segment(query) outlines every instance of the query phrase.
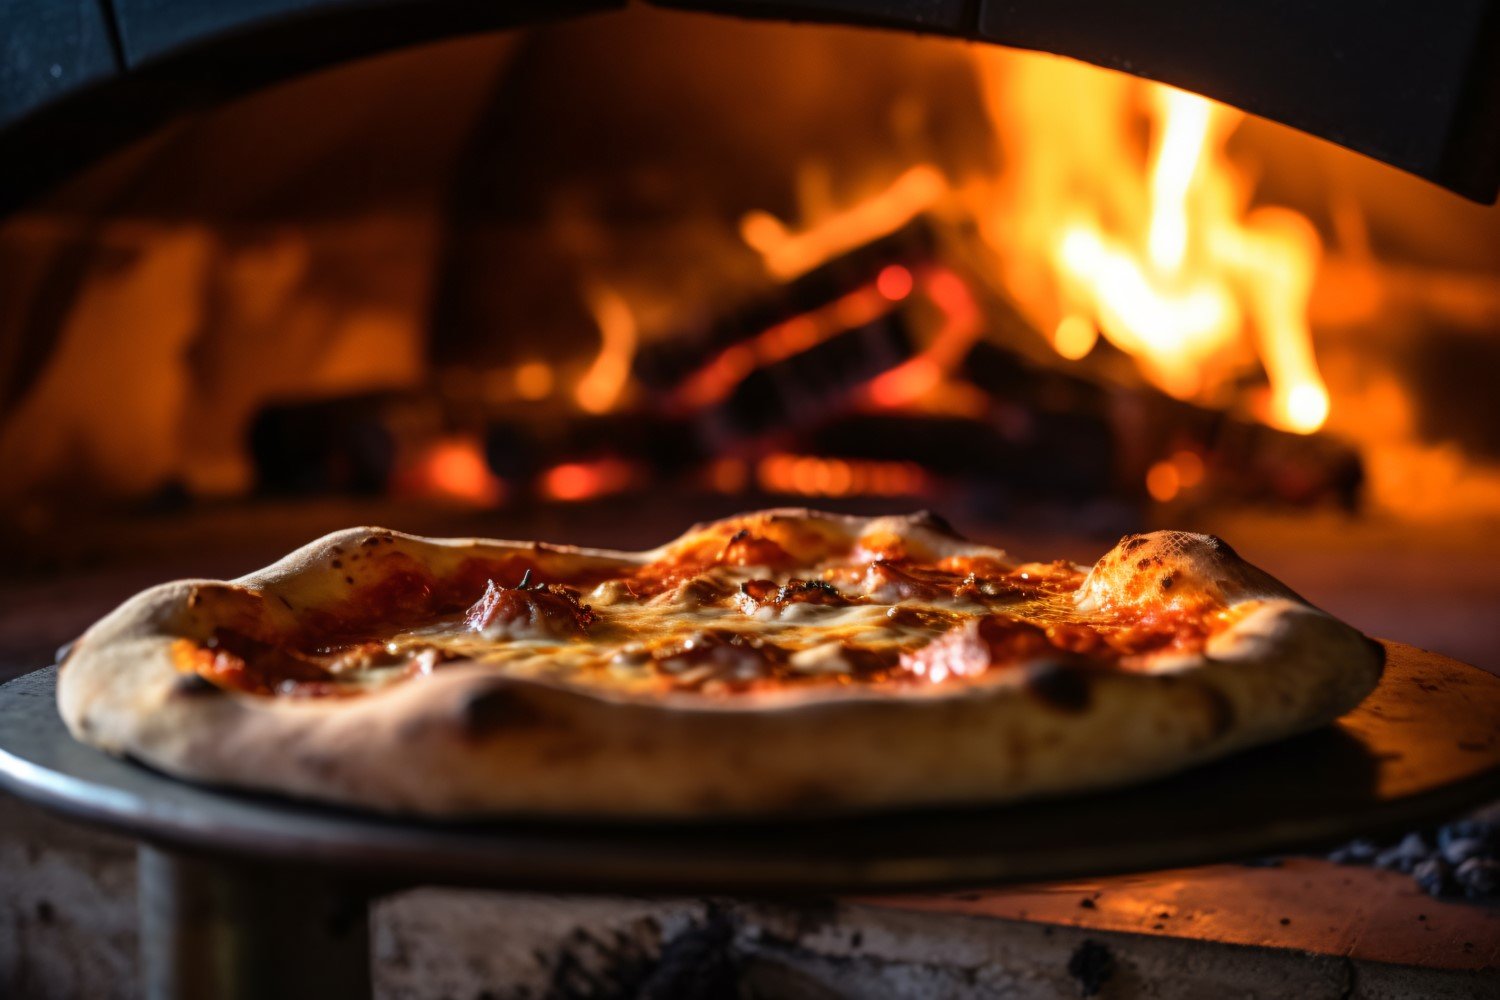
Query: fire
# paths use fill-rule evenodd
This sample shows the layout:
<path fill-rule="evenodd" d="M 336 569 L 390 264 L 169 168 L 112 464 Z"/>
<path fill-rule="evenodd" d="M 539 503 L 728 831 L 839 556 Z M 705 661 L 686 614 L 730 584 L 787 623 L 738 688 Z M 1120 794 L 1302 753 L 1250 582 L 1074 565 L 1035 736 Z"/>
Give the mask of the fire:
<path fill-rule="evenodd" d="M 515 394 L 521 399 L 535 401 L 546 398 L 554 389 L 554 372 L 550 365 L 541 361 L 528 361 L 518 366 L 512 374 Z"/>
<path fill-rule="evenodd" d="M 546 470 L 539 476 L 537 487 L 540 494 L 547 499 L 562 501 L 581 501 L 625 490 L 637 479 L 637 468 L 630 463 L 617 458 L 605 458 L 594 461 L 562 463 Z"/>
<path fill-rule="evenodd" d="M 935 166 L 923 163 L 907 169 L 886 188 L 842 211 L 819 220 L 801 232 L 794 232 L 769 213 L 758 211 L 747 213 L 741 221 L 741 235 L 745 242 L 762 255 L 767 271 L 778 279 L 789 280 L 809 271 L 825 261 L 893 231 L 939 200 L 947 191 L 947 180 Z"/>
<path fill-rule="evenodd" d="M 866 387 L 865 398 L 875 407 L 896 408 L 916 402 L 942 384 L 948 371 L 958 363 L 980 332 L 981 322 L 979 311 L 962 279 L 951 270 L 935 266 L 923 270 L 920 279 L 921 288 L 942 313 L 943 322 L 927 348 L 915 357 L 877 377 Z M 907 283 L 915 283 L 907 271 Z"/>
<path fill-rule="evenodd" d="M 692 375 L 676 393 L 673 403 L 676 407 L 691 410 L 709 406 L 727 397 L 736 384 L 756 368 L 789 358 L 816 345 L 841 332 L 876 320 L 894 307 L 889 292 L 882 292 L 876 282 L 860 288 L 821 308 L 799 315 L 768 328 L 747 342 L 727 348 Z"/>
<path fill-rule="evenodd" d="M 399 496 L 447 501 L 485 508 L 497 506 L 505 499 L 505 484 L 493 474 L 486 463 L 481 443 L 468 435 L 440 438 L 427 447 L 410 465 L 399 472 L 392 483 L 392 490 Z"/>
<path fill-rule="evenodd" d="M 930 486 L 926 473 L 916 464 L 908 462 L 843 459 L 773 452 L 761 459 L 756 468 L 757 483 L 765 492 L 835 497 L 851 495 L 903 496 L 922 494 Z"/>
<path fill-rule="evenodd" d="M 1152 465 L 1146 475 L 1147 492 L 1156 502 L 1167 503 L 1177 498 L 1180 494 L 1193 489 L 1203 482 L 1205 471 L 1204 461 L 1196 452 L 1182 450 L 1163 460 Z"/>
<path fill-rule="evenodd" d="M 1057 353 L 1072 360 L 1087 355 L 1100 335 L 1135 358 L 1148 379 L 1175 397 L 1220 402 L 1258 355 L 1270 387 L 1255 415 L 1277 427 L 1307 433 L 1324 424 L 1330 401 L 1313 355 L 1307 316 L 1321 245 L 1309 220 L 1285 208 L 1247 209 L 1252 184 L 1229 162 L 1225 145 L 1244 115 L 1200 96 L 1114 74 L 1085 72 L 1067 61 L 1042 58 L 1003 61 L 980 54 L 994 125 L 1010 158 L 985 221 L 985 235 L 1006 261 L 1003 282 L 1042 329 L 1052 330 Z M 1143 104 L 1149 121 L 1150 147 L 1141 157 L 1128 126 L 1133 108 Z"/>
<path fill-rule="evenodd" d="M 586 412 L 597 414 L 605 413 L 614 408 L 629 379 L 630 365 L 637 342 L 637 324 L 630 307 L 620 295 L 607 288 L 595 288 L 588 297 L 590 305 L 601 335 L 601 349 L 594 362 L 575 387 L 575 397 L 579 406 Z"/>

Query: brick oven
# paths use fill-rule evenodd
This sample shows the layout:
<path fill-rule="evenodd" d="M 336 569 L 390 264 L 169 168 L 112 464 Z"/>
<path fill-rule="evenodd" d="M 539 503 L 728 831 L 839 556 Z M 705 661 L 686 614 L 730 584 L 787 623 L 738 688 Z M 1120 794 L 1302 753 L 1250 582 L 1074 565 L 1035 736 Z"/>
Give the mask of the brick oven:
<path fill-rule="evenodd" d="M 1486 0 L 1363 3 L 912 0 L 475 2 L 23 0 L 0 9 L 0 531 L 0 681 L 22 677 L 130 592 L 171 576 L 236 576 L 325 531 L 363 522 L 430 534 L 534 538 L 635 549 L 659 543 L 690 521 L 783 502 L 867 513 L 932 508 L 1008 549 L 1090 559 L 1125 531 L 1164 526 L 1211 530 L 1358 628 L 1500 672 L 1493 608 L 1500 590 L 1500 413 L 1490 379 L 1500 353 L 1500 16 Z M 1492 770 L 1456 799 L 1373 827 L 1334 864 L 1316 835 L 1301 854 L 1159 870 L 918 894 L 743 892 L 571 895 L 426 888 L 388 897 L 371 911 L 372 989 L 377 996 L 1494 996 L 1500 927 L 1492 886 L 1408 877 L 1421 863 L 1493 856 L 1500 833 L 1466 811 L 1500 790 Z M 189 907 L 191 868 L 140 883 L 131 845 L 5 798 L 0 836 L 0 994 L 22 996 L 188 995 L 141 969 L 162 960 L 135 907 Z M 219 898 L 243 922 L 302 919 Z"/>

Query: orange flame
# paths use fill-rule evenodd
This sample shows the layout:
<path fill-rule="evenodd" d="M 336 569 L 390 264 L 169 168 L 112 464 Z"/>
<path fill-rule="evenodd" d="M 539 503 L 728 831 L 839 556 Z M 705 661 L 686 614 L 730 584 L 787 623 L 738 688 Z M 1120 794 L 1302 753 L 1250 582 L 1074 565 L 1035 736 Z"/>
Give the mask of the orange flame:
<path fill-rule="evenodd" d="M 595 414 L 605 413 L 614 408 L 626 385 L 638 337 L 636 320 L 629 306 L 621 296 L 607 288 L 595 288 L 587 297 L 601 335 L 601 348 L 594 362 L 575 387 L 575 399 L 584 411 Z"/>
<path fill-rule="evenodd" d="M 1312 225 L 1300 214 L 1277 208 L 1245 209 L 1251 185 L 1228 161 L 1224 145 L 1243 117 L 1239 112 L 1196 95 L 1114 74 L 1087 72 L 1063 60 L 1036 58 L 1000 62 L 981 54 L 995 128 L 1012 156 L 1000 205 L 986 219 L 985 235 L 1008 260 L 1004 282 L 1043 329 L 1055 329 L 1053 344 L 1063 357 L 1079 358 L 1091 351 L 1097 333 L 1136 358 L 1146 377 L 1175 397 L 1213 399 L 1258 354 L 1271 388 L 1256 415 L 1276 426 L 1300 432 L 1315 431 L 1328 416 L 1329 397 L 1313 356 L 1307 311 L 1321 247 Z M 1141 162 L 1126 126 L 1132 101 L 1144 97 L 1151 128 L 1150 154 Z"/>
<path fill-rule="evenodd" d="M 803 231 L 794 233 L 781 221 L 763 211 L 748 212 L 741 220 L 740 234 L 746 243 L 761 254 L 768 272 L 781 280 L 789 280 L 809 271 L 824 262 L 896 230 L 922 211 L 935 203 L 948 189 L 946 178 L 935 166 L 923 163 L 907 169 L 890 186 L 842 211 L 819 220 Z"/>

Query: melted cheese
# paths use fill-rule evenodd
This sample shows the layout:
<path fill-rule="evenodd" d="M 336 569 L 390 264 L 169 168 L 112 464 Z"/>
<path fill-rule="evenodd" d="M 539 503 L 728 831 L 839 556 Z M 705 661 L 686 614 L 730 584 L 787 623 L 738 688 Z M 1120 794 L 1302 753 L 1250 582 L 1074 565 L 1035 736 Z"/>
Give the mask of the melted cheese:
<path fill-rule="evenodd" d="M 435 648 L 451 658 L 483 662 L 514 676 L 635 691 L 664 689 L 739 690 L 766 683 L 899 681 L 921 679 L 901 659 L 954 627 L 994 612 L 1036 622 L 1067 618 L 1078 572 L 1062 565 L 1034 571 L 1037 594 L 1024 600 L 1003 587 L 993 599 L 951 593 L 961 574 L 941 574 L 948 586 L 922 580 L 921 596 L 903 596 L 911 587 L 869 568 L 880 563 L 840 563 L 788 572 L 758 565 L 711 567 L 664 593 L 645 600 L 634 599 L 627 580 L 606 580 L 578 598 L 595 616 L 585 634 L 565 639 L 515 630 L 476 629 L 458 617 L 406 631 L 392 638 L 386 647 L 393 656 Z M 758 580 L 784 587 L 789 579 L 826 581 L 851 576 L 849 569 L 861 570 L 851 582 L 834 584 L 815 596 L 840 603 L 756 601 L 745 589 Z"/>
<path fill-rule="evenodd" d="M 626 692 L 689 691 L 716 694 L 802 684 L 874 685 L 928 684 L 975 676 L 1036 659 L 1068 659 L 1130 670 L 1161 656 L 1197 650 L 1221 624 L 1213 616 L 1159 608 L 1080 609 L 1077 598 L 1085 569 L 1064 562 L 1010 565 L 997 550 L 922 542 L 891 533 L 841 540 L 816 522 L 771 516 L 749 531 L 742 523 L 720 522 L 654 554 L 569 579 L 567 561 L 528 563 L 524 576 L 509 564 L 511 585 L 484 578 L 455 591 L 452 580 L 415 581 L 422 593 L 453 592 L 472 607 L 455 604 L 412 627 L 381 634 L 381 611 L 365 611 L 358 643 L 325 645 L 314 638 L 295 646 L 231 633 L 179 656 L 180 663 L 223 685 L 261 694 L 318 695 L 359 693 L 429 674 L 454 661 L 476 662 L 510 676 Z"/>

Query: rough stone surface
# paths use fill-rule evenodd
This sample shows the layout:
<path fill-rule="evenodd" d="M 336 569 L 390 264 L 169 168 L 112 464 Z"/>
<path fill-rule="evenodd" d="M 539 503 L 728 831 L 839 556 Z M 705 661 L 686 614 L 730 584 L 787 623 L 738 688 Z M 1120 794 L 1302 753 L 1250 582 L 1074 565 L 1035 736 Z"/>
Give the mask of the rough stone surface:
<path fill-rule="evenodd" d="M 1492 974 L 1418 969 L 1283 948 L 1254 947 L 930 909 L 901 909 L 875 902 L 755 904 L 720 901 L 558 897 L 424 888 L 390 897 L 372 908 L 374 975 L 379 1000 L 637 997 L 646 1000 L 735 997 L 751 1000 L 830 1000 L 871 997 L 958 998 L 1040 998 L 1096 996 L 1110 1000 L 1170 1000 L 1213 996 L 1371 1000 L 1401 997 L 1500 997 L 1500 978 Z M 0 998 L 131 998 L 137 996 L 134 853 L 130 843 L 55 820 L 14 800 L 0 799 Z M 1097 974 L 1106 951 L 1108 975 Z"/>
<path fill-rule="evenodd" d="M 0 794 L 0 997 L 34 998 L 127 998 L 136 996 L 136 893 L 134 848 L 128 841 L 78 829 Z"/>

